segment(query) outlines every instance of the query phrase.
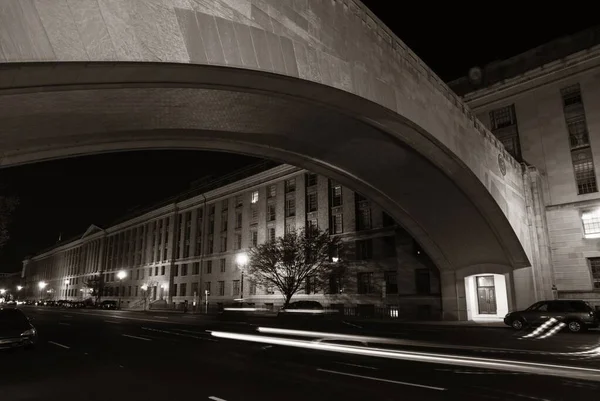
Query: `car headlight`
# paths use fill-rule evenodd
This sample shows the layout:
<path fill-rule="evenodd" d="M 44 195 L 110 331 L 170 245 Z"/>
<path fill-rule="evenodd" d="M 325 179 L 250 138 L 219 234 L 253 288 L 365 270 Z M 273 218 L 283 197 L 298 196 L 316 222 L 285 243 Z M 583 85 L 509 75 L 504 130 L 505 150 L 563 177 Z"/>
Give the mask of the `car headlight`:
<path fill-rule="evenodd" d="M 21 336 L 34 336 L 36 334 L 36 330 L 32 328 L 32 329 L 27 330 L 22 333 Z"/>

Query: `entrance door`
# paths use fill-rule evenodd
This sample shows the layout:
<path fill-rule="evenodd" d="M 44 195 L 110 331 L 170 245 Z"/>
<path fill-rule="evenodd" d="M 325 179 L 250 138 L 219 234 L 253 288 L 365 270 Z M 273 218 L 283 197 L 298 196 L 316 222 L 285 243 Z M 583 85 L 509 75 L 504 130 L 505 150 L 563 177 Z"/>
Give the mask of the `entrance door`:
<path fill-rule="evenodd" d="M 481 314 L 497 314 L 497 309 L 495 293 L 494 276 L 476 276 L 477 284 L 477 289 L 479 312 Z"/>

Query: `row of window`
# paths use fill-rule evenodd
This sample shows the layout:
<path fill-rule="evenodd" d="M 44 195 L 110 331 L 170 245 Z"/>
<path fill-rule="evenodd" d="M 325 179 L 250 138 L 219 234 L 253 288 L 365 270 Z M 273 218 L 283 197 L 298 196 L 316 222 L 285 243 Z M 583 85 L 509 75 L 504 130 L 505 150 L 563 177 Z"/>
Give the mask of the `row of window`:
<path fill-rule="evenodd" d="M 597 182 L 584 106 L 581 94 L 581 89 L 579 83 L 560 89 L 565 120 L 567 128 L 569 145 L 571 152 L 573 169 L 574 171 L 578 195 L 598 192 Z M 502 143 L 508 152 L 520 162 L 522 159 L 517 120 L 514 104 L 493 110 L 489 113 L 492 132 Z"/>

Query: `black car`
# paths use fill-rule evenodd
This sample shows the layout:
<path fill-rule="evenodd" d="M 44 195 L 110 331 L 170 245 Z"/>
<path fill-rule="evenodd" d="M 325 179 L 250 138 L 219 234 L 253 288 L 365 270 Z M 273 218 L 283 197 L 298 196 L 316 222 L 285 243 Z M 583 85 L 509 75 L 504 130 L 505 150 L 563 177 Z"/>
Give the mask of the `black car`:
<path fill-rule="evenodd" d="M 9 349 L 21 347 L 30 348 L 36 344 L 37 340 L 37 331 L 26 316 L 20 309 L 12 308 L 0 308 L 0 349 Z"/>
<path fill-rule="evenodd" d="M 117 303 L 116 301 L 108 300 L 104 301 L 103 300 L 100 304 L 100 308 L 103 309 L 109 309 L 113 310 L 118 308 Z"/>
<path fill-rule="evenodd" d="M 522 311 L 509 312 L 504 319 L 504 323 L 518 330 L 528 326 L 538 326 L 552 318 L 557 320 L 566 324 L 567 329 L 572 332 L 580 332 L 588 328 L 598 327 L 599 323 L 597 314 L 590 305 L 581 300 L 553 300 L 537 302 L 526 309 Z"/>

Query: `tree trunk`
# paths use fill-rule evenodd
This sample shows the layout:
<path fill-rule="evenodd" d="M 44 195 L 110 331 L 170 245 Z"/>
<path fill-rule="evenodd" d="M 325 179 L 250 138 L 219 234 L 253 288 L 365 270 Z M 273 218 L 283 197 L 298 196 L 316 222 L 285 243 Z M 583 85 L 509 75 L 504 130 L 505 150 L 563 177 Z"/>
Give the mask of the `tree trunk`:
<path fill-rule="evenodd" d="M 294 294 L 287 294 L 285 295 L 284 296 L 284 303 L 283 307 L 284 309 L 288 307 L 290 302 L 293 295 Z"/>

